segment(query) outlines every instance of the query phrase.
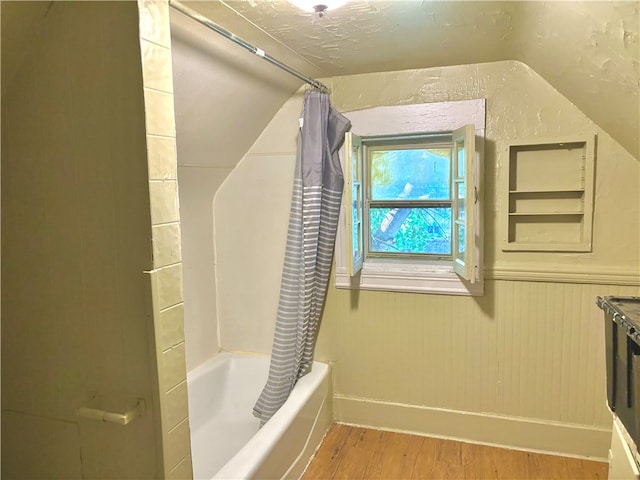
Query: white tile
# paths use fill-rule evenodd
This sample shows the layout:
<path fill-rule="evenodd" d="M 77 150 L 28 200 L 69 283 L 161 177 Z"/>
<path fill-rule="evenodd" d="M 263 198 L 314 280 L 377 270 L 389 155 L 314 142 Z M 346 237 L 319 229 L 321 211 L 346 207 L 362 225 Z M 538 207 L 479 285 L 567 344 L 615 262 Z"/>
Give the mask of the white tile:
<path fill-rule="evenodd" d="M 185 347 L 183 343 L 165 351 L 162 355 L 162 371 L 161 373 L 162 383 L 161 387 L 165 392 L 175 387 L 186 379 Z"/>
<path fill-rule="evenodd" d="M 154 267 L 157 268 L 177 263 L 181 261 L 181 229 L 178 223 L 157 225 L 152 228 L 153 247 Z"/>
<path fill-rule="evenodd" d="M 173 180 L 177 179 L 176 138 L 147 136 L 147 156 L 149 175 L 149 180 Z"/>
<path fill-rule="evenodd" d="M 186 456 L 167 476 L 167 480 L 193 480 L 192 461 L 191 456 Z"/>
<path fill-rule="evenodd" d="M 167 415 L 165 426 L 169 430 L 175 428 L 179 423 L 188 417 L 188 406 L 187 383 L 185 381 L 166 393 L 165 400 L 165 411 Z"/>
<path fill-rule="evenodd" d="M 171 61 L 171 51 L 169 48 L 141 39 L 141 49 L 143 65 L 143 75 L 144 87 L 162 91 L 168 93 L 173 93 L 173 87 Z"/>
<path fill-rule="evenodd" d="M 139 0 L 138 4 L 140 19 L 140 36 L 145 39 L 159 44 L 166 47 L 171 47 L 170 31 L 169 8 L 167 1 L 159 0 Z"/>
<path fill-rule="evenodd" d="M 186 457 L 190 455 L 190 435 L 189 424 L 188 419 L 185 420 L 174 429 L 167 434 L 167 438 L 165 454 L 165 465 L 167 470 L 171 471 Z"/>
<path fill-rule="evenodd" d="M 174 305 L 181 303 L 183 300 L 183 285 L 182 264 L 177 264 L 168 267 L 164 267 L 158 270 L 157 276 L 158 286 L 158 297 L 157 301 L 159 310 L 163 310 Z"/>
<path fill-rule="evenodd" d="M 179 221 L 178 186 L 176 181 L 151 181 L 149 185 L 151 216 L 152 225 L 174 222 Z"/>
<path fill-rule="evenodd" d="M 161 311 L 159 325 L 160 330 L 161 346 L 162 351 L 166 350 L 184 341 L 184 304 L 181 303 L 168 309 Z"/>
<path fill-rule="evenodd" d="M 147 134 L 175 137 L 176 133 L 175 128 L 174 100 L 172 94 L 159 92 L 152 90 L 144 89 L 146 126 Z"/>

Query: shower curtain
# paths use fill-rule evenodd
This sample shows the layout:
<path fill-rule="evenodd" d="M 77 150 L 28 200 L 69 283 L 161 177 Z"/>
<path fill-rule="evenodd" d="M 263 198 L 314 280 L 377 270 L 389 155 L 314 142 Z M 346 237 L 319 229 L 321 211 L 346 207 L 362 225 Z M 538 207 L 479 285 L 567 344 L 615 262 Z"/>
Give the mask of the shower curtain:
<path fill-rule="evenodd" d="M 328 283 L 344 181 L 338 153 L 346 132 L 350 129 L 350 121 L 331 106 L 327 94 L 313 91 L 306 91 L 304 99 L 298 143 L 295 173 L 287 240 L 270 368 L 267 382 L 253 409 L 253 414 L 264 424 L 285 402 L 298 379 L 308 372 L 312 362 L 316 334 Z"/>

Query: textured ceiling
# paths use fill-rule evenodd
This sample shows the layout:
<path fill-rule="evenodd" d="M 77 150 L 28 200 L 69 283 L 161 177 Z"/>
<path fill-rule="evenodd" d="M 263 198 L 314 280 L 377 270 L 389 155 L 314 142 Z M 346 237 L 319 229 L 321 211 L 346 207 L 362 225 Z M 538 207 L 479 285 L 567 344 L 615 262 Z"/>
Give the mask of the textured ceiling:
<path fill-rule="evenodd" d="M 547 2 L 531 1 L 487 2 L 398 0 L 392 1 L 352 1 L 320 18 L 316 15 L 302 12 L 284 0 L 228 0 L 184 2 L 215 22 L 309 76 L 318 77 L 478 63 L 505 60 L 519 60 L 530 66 L 636 157 L 640 159 L 640 102 L 638 94 L 640 82 L 640 2 L 559 1 Z M 29 38 L 36 33 L 53 2 L 2 2 L 2 59 L 3 87 L 8 84 L 29 45 Z"/>
<path fill-rule="evenodd" d="M 284 61 L 312 76 L 329 76 L 511 60 L 520 60 L 535 70 L 637 158 L 640 150 L 640 105 L 638 96 L 640 59 L 640 2 L 597 2 L 589 1 L 523 2 L 408 1 L 353 1 L 321 18 L 313 14 L 302 12 L 284 0 L 186 1 L 185 3 L 241 37 L 256 44 L 274 56 L 284 55 Z"/>
<path fill-rule="evenodd" d="M 302 12 L 284 1 L 235 1 L 226 3 L 256 25 L 315 64 L 327 75 L 339 75 L 469 63 L 477 63 L 504 59 L 504 52 L 511 45 L 513 38 L 512 21 L 513 7 L 510 3 L 486 2 L 379 1 L 373 2 L 351 1 L 336 11 L 329 11 L 323 18 Z"/>

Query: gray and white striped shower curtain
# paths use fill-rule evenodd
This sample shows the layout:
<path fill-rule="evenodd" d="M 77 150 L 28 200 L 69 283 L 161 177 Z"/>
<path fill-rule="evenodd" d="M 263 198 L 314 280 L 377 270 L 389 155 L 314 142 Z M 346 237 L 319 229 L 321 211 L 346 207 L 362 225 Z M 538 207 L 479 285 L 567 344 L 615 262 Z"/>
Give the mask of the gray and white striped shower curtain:
<path fill-rule="evenodd" d="M 268 380 L 253 409 L 253 414 L 264 424 L 285 402 L 298 379 L 308 372 L 311 366 L 318 325 L 327 289 L 344 181 L 338 151 L 344 140 L 344 135 L 350 128 L 350 121 L 331 107 L 327 93 L 307 91 L 304 98 L 301 128 L 299 134 L 293 192 L 275 332 Z"/>

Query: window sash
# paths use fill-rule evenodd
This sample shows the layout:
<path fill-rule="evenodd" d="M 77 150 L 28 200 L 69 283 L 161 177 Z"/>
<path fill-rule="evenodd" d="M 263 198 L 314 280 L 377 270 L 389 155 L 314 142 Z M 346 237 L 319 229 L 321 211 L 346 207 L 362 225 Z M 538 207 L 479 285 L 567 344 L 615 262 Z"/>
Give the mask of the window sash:
<path fill-rule="evenodd" d="M 475 234 L 476 234 L 476 204 L 478 200 L 477 195 L 478 188 L 476 174 L 475 131 L 474 125 L 468 124 L 452 132 L 452 160 L 453 164 L 452 185 L 452 243 L 453 265 L 454 271 L 460 276 L 471 283 L 478 281 Z M 458 193 L 461 186 L 464 186 L 464 194 L 461 199 Z M 464 217 L 460 216 L 461 208 L 461 203 L 464 207 Z"/>
<path fill-rule="evenodd" d="M 438 207 L 451 208 L 451 231 L 449 232 L 451 257 L 454 271 L 463 278 L 474 284 L 477 280 L 477 265 L 475 237 L 475 212 L 477 200 L 477 186 L 475 164 L 475 130 L 473 125 L 469 124 L 451 133 L 451 143 L 424 141 L 424 137 L 418 139 L 422 142 L 398 144 L 399 139 L 394 138 L 392 144 L 378 143 L 372 148 L 358 136 L 348 131 L 345 139 L 345 148 L 348 156 L 346 164 L 347 189 L 346 205 L 350 205 L 351 211 L 347 218 L 347 230 L 349 234 L 348 250 L 349 256 L 348 273 L 351 278 L 361 270 L 367 257 L 409 258 L 418 256 L 431 257 L 443 255 L 424 253 L 388 252 L 372 251 L 370 246 L 371 236 L 370 216 L 372 208 L 421 208 Z M 407 200 L 403 199 L 385 200 L 371 200 L 372 185 L 371 172 L 372 152 L 383 151 L 427 148 L 450 148 L 449 166 L 450 200 Z M 464 195 L 459 194 L 463 187 Z"/>
<path fill-rule="evenodd" d="M 441 207 L 451 208 L 452 204 L 452 200 L 403 200 L 366 200 L 366 206 L 373 208 L 418 208 Z"/>
<path fill-rule="evenodd" d="M 365 232 L 366 236 L 366 259 L 377 258 L 385 258 L 397 261 L 404 259 L 440 261 L 452 261 L 452 254 L 443 252 L 432 251 L 430 252 L 382 250 L 376 249 L 371 245 L 374 235 L 373 228 L 367 228 Z M 372 207 L 376 209 L 387 209 L 391 211 L 395 209 L 404 209 L 437 210 L 445 208 L 451 210 L 451 204 L 445 204 L 410 207 L 406 205 L 398 205 L 395 201 L 393 206 Z M 453 245 L 451 240 L 452 224 L 451 216 L 448 216 L 450 225 L 448 229 L 441 229 L 444 233 L 446 230 L 446 237 L 440 239 L 448 244 L 448 252 L 452 251 Z M 437 228 L 441 226 L 435 220 L 429 227 Z M 370 208 L 366 214 L 369 221 L 372 214 Z M 437 244 L 435 243 L 430 246 L 437 249 Z M 398 250 L 403 249 L 399 245 Z M 436 243 L 438 239 L 433 238 Z M 378 238 L 379 241 L 384 241 Z"/>
<path fill-rule="evenodd" d="M 345 205 L 349 206 L 346 217 L 346 226 L 348 234 L 348 242 L 347 251 L 348 255 L 347 272 L 349 277 L 353 277 L 360 272 L 364 264 L 365 232 L 365 219 L 364 214 L 366 210 L 364 205 L 363 178 L 363 147 L 361 138 L 353 132 L 346 132 L 344 146 L 346 154 L 345 171 Z"/>
<path fill-rule="evenodd" d="M 404 136 L 382 137 L 361 139 L 364 150 L 363 180 L 365 180 L 362 233 L 364 238 L 364 260 L 369 257 L 373 258 L 404 259 L 446 261 L 452 261 L 453 247 L 453 217 L 451 221 L 451 230 L 449 234 L 451 255 L 446 255 L 433 253 L 383 252 L 371 249 L 371 236 L 370 217 L 372 208 L 451 208 L 453 216 L 452 201 L 452 188 L 453 162 L 451 134 L 423 134 Z M 430 150 L 444 148 L 450 149 L 449 162 L 449 199 L 423 200 L 412 199 L 372 200 L 372 187 L 373 183 L 371 177 L 373 153 L 383 151 L 412 150 Z"/>
<path fill-rule="evenodd" d="M 476 212 L 475 236 L 476 282 L 472 283 L 454 273 L 453 262 L 408 258 L 367 258 L 360 273 L 353 278 L 348 275 L 350 231 L 346 229 L 346 218 L 351 212 L 350 205 L 343 204 L 336 242 L 335 286 L 340 289 L 350 289 L 479 296 L 483 294 L 482 255 L 483 236 L 482 213 L 482 171 L 486 108 L 484 99 L 376 107 L 344 113 L 352 122 L 354 132 L 364 134 L 368 146 L 372 147 L 387 142 L 389 138 L 403 139 L 423 137 L 431 140 L 438 136 L 444 141 L 451 142 L 451 132 L 460 126 L 469 123 L 474 124 L 476 145 L 479 149 L 476 155 L 476 178 L 472 179 L 478 189 L 478 200 L 475 206 Z M 346 166 L 349 156 L 343 148 L 341 156 L 346 180 Z M 424 132 L 441 132 L 428 135 Z M 376 143 L 377 139 L 385 139 Z"/>
<path fill-rule="evenodd" d="M 364 236 L 365 258 L 390 258 L 399 259 L 403 258 L 416 260 L 425 259 L 440 261 L 447 261 L 452 262 L 453 256 L 453 217 L 451 221 L 451 230 L 449 231 L 450 241 L 450 250 L 452 253 L 448 255 L 435 253 L 383 252 L 372 249 L 370 244 L 372 235 L 369 223 L 372 208 L 387 208 L 391 209 L 398 208 L 448 208 L 452 209 L 452 201 L 422 201 L 400 200 L 392 201 L 366 201 L 363 214 L 364 220 L 364 227 L 363 232 Z"/>

